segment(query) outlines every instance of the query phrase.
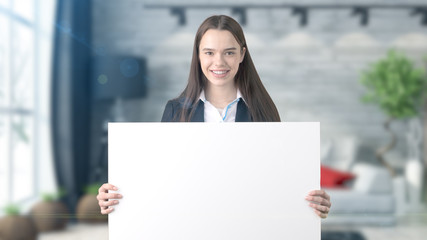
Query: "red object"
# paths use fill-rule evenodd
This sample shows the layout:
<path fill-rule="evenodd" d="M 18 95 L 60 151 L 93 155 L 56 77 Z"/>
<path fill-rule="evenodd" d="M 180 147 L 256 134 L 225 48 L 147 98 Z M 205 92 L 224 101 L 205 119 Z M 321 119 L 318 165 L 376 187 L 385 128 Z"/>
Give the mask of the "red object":
<path fill-rule="evenodd" d="M 321 187 L 332 188 L 341 188 L 346 187 L 342 184 L 346 181 L 354 179 L 356 177 L 355 175 L 351 173 L 333 169 L 329 167 L 323 166 L 321 166 Z"/>

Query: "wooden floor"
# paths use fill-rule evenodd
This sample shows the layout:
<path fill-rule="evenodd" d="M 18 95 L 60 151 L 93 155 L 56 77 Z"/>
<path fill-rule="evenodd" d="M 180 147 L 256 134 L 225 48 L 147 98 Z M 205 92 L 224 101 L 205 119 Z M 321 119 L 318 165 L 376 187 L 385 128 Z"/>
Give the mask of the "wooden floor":
<path fill-rule="evenodd" d="M 427 240 L 427 213 L 414 213 L 397 218 L 397 225 L 390 227 L 376 227 L 362 226 L 356 227 L 354 226 L 350 227 L 348 226 L 322 227 L 322 231 L 358 231 L 364 236 L 366 240 Z M 77 239 L 82 240 L 104 240 L 108 239 L 108 224 L 102 224 L 93 225 L 87 224 L 75 224 L 69 226 L 66 230 L 58 232 L 44 233 L 39 235 L 39 240 L 73 240 Z"/>
<path fill-rule="evenodd" d="M 395 227 L 383 228 L 363 227 L 361 230 L 368 240 L 382 239 L 395 240 L 427 240 L 427 214 L 413 214 L 411 215 L 398 218 L 398 222 Z"/>
<path fill-rule="evenodd" d="M 52 232 L 39 234 L 38 240 L 108 240 L 108 225 L 104 223 L 102 224 L 72 224 L 68 226 L 66 230 L 56 232 Z"/>

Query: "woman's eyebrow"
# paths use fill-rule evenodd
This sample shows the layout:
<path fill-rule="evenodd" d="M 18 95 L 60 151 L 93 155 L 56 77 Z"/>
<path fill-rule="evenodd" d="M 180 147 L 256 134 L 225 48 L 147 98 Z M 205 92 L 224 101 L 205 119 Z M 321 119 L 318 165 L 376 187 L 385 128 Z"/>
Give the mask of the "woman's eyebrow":
<path fill-rule="evenodd" d="M 234 50 L 238 50 L 237 49 L 236 47 L 232 47 L 224 49 L 224 51 Z M 216 49 L 210 48 L 203 48 L 202 51 L 213 51 Z"/>

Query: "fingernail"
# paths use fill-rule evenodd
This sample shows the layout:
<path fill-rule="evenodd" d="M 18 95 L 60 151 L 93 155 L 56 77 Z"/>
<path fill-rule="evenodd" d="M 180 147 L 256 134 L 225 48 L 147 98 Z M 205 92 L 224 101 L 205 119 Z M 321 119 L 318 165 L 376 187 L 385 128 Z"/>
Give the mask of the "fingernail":
<path fill-rule="evenodd" d="M 113 190 L 118 190 L 118 188 L 117 187 L 113 187 Z"/>
<path fill-rule="evenodd" d="M 116 200 L 115 199 L 114 204 L 118 204 L 120 202 Z"/>
<path fill-rule="evenodd" d="M 118 197 L 120 198 L 124 197 L 120 194 L 118 194 Z"/>

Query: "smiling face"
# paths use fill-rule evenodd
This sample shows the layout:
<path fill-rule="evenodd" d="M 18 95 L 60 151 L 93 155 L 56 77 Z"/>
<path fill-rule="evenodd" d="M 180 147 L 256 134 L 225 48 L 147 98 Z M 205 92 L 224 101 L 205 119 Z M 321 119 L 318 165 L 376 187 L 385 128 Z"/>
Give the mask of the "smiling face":
<path fill-rule="evenodd" d="M 229 87 L 234 87 L 234 78 L 239 68 L 239 64 L 243 61 L 246 49 L 241 50 L 240 46 L 232 34 L 226 30 L 222 30 L 210 29 L 205 33 L 201 39 L 199 47 L 199 58 L 202 71 L 208 80 L 208 86 Z"/>

